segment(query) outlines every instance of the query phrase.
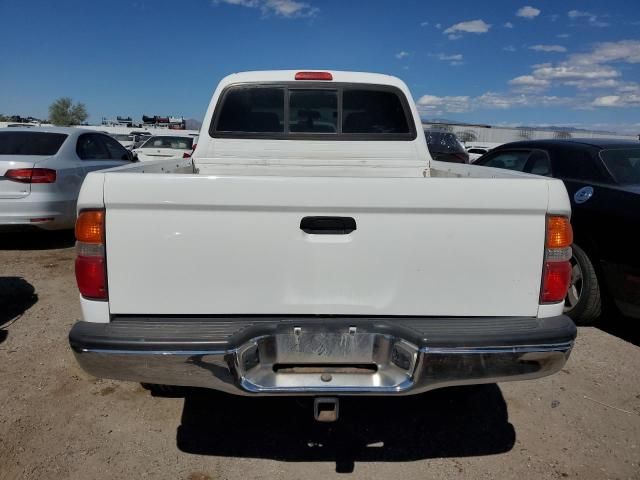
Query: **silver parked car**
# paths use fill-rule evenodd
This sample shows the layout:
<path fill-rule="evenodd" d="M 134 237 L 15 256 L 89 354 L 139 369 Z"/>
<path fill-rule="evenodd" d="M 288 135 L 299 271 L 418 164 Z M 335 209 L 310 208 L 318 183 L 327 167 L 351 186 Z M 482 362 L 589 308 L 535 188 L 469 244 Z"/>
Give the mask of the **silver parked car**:
<path fill-rule="evenodd" d="M 9 225 L 19 226 L 28 225 L 50 230 L 73 228 L 76 216 L 76 204 L 80 188 L 85 177 L 89 172 L 118 166 L 134 161 L 133 155 L 107 134 L 85 129 L 54 127 L 37 127 L 33 128 L 0 128 L 0 228 Z"/>

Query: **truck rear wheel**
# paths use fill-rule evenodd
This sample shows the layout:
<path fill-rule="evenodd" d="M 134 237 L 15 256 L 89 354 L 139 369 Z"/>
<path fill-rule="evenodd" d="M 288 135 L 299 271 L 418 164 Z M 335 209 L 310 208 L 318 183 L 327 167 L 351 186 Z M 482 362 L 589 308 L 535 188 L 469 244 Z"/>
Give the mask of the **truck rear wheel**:
<path fill-rule="evenodd" d="M 571 281 L 567 295 L 565 299 L 565 313 L 573 319 L 578 325 L 587 326 L 595 324 L 601 314 L 602 306 L 602 301 L 601 292 L 595 268 L 586 253 L 578 246 L 574 244 L 572 247 L 573 251 L 573 256 L 571 260 L 572 270 Z"/>

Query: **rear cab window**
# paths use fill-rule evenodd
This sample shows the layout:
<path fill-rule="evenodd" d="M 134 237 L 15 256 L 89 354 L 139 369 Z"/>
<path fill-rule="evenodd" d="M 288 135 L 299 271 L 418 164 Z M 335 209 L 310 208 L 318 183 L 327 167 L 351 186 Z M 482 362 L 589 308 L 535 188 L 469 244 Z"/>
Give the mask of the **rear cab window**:
<path fill-rule="evenodd" d="M 68 135 L 59 133 L 24 131 L 16 132 L 10 131 L 0 132 L 0 155 L 25 155 L 48 156 L 54 155 L 58 152 Z"/>
<path fill-rule="evenodd" d="M 240 87 L 229 89 L 223 97 L 222 107 L 217 122 L 217 131 L 232 133 L 284 133 L 284 104 L 285 92 L 283 88 Z"/>
<path fill-rule="evenodd" d="M 294 90 L 289 92 L 289 131 L 293 133 L 332 133 L 334 134 L 338 132 L 338 95 L 336 90 Z"/>
<path fill-rule="evenodd" d="M 255 85 L 237 85 L 228 87 L 221 95 L 211 123 L 210 135 L 215 138 L 252 138 L 297 139 L 320 138 L 327 140 L 414 140 L 416 136 L 407 100 L 398 88 L 385 86 L 341 84 L 321 85 L 303 84 Z"/>

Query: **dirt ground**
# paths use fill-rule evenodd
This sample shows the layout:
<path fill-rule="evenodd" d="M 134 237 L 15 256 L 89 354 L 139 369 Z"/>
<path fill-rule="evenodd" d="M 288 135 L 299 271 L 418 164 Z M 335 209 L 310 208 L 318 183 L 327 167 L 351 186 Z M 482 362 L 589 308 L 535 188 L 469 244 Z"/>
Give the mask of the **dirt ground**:
<path fill-rule="evenodd" d="M 571 359 L 560 373 L 540 380 L 434 391 L 427 394 L 400 398 L 345 399 L 341 404 L 341 418 L 335 425 L 314 423 L 309 400 L 246 398 L 193 390 L 180 397 L 154 397 L 138 384 L 98 380 L 80 371 L 67 344 L 68 330 L 81 315 L 73 272 L 73 241 L 68 234 L 0 234 L 0 479 L 90 479 L 94 478 L 227 479 L 279 478 L 284 479 L 322 479 L 334 476 L 361 478 L 523 478 L 640 479 L 640 336 L 631 319 L 606 317 L 604 329 L 581 328 Z"/>

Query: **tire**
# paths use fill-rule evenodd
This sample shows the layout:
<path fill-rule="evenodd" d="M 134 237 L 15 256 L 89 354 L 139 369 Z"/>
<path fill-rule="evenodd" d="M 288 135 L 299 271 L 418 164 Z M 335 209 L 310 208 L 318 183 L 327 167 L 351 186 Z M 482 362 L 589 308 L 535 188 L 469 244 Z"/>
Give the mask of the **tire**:
<path fill-rule="evenodd" d="M 572 270 L 572 276 L 571 281 L 565 302 L 565 313 L 574 320 L 577 325 L 586 326 L 594 325 L 601 315 L 602 307 L 602 296 L 600 287 L 595 269 L 587 254 L 578 246 L 574 244 L 572 247 L 573 251 L 573 256 L 571 260 Z"/>
<path fill-rule="evenodd" d="M 184 396 L 185 390 L 183 387 L 157 384 L 141 383 L 141 386 L 145 389 L 151 392 L 152 396 L 165 397 L 179 397 Z"/>

